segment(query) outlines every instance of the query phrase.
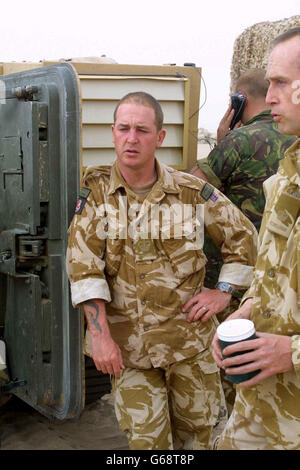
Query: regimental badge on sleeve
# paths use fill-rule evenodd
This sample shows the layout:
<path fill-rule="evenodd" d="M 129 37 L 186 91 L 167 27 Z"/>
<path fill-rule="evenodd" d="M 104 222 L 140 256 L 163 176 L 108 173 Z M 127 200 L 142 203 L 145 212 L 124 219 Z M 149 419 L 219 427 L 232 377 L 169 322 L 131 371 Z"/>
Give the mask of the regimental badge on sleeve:
<path fill-rule="evenodd" d="M 84 206 L 91 191 L 90 189 L 86 188 L 80 188 L 79 198 L 78 199 L 75 210 L 75 214 L 81 214 Z"/>
<path fill-rule="evenodd" d="M 201 196 L 203 199 L 207 201 L 209 199 L 210 199 L 215 202 L 218 198 L 218 194 L 216 193 L 215 188 L 207 183 L 206 183 L 203 188 L 201 192 Z"/>

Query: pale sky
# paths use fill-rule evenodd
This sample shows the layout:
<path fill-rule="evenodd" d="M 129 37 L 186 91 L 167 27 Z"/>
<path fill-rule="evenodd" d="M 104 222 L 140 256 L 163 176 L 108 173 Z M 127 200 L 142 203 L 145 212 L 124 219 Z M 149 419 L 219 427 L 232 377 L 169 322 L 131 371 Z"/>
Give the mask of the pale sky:
<path fill-rule="evenodd" d="M 41 59 L 55 59 L 86 56 L 100 56 L 104 54 L 123 64 L 136 64 L 159 65 L 170 63 L 182 65 L 186 62 L 192 62 L 201 67 L 207 90 L 207 99 L 199 114 L 199 125 L 214 133 L 227 107 L 229 98 L 230 71 L 234 41 L 245 29 L 254 24 L 265 21 L 275 21 L 299 14 L 299 0 L 285 0 L 280 2 L 272 0 L 253 0 L 249 1 L 233 0 L 222 1 L 212 0 L 150 0 L 146 2 L 142 0 L 72 0 L 52 0 L 48 1 L 34 0 L 17 1 L 1 3 L 0 13 L 1 21 L 0 61 L 37 61 Z M 202 86 L 200 106 L 204 103 L 205 95 Z"/>

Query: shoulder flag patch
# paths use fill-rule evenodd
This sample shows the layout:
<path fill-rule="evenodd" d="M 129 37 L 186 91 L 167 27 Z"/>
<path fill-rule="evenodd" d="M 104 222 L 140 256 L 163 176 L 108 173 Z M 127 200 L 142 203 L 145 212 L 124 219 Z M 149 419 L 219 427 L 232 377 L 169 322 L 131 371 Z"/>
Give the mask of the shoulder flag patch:
<path fill-rule="evenodd" d="M 210 196 L 210 198 L 212 201 L 216 201 L 218 198 L 218 196 L 216 192 L 212 192 L 214 193 Z"/>

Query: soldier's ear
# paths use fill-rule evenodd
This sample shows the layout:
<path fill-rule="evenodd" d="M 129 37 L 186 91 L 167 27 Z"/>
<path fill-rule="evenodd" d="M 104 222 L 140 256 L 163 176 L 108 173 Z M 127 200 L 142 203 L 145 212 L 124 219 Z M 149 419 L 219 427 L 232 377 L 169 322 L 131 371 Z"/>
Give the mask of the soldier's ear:
<path fill-rule="evenodd" d="M 248 96 L 249 96 L 246 90 L 242 88 L 239 88 L 237 91 L 237 92 L 242 94 L 246 99 L 246 106 L 248 102 Z"/>
<path fill-rule="evenodd" d="M 160 148 L 163 142 L 166 135 L 166 131 L 165 129 L 161 129 L 158 133 L 157 143 L 156 144 L 156 148 Z"/>
<path fill-rule="evenodd" d="M 114 143 L 115 142 L 114 135 L 114 125 L 111 126 L 112 132 L 112 142 Z"/>

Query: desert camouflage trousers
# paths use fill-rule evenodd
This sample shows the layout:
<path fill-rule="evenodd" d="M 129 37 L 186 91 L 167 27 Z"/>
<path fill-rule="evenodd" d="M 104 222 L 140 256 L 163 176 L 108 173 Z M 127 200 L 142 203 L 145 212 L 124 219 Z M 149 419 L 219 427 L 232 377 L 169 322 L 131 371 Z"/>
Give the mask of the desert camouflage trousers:
<path fill-rule="evenodd" d="M 128 368 L 123 371 L 120 379 L 113 379 L 112 383 L 115 396 L 115 410 L 120 427 L 128 437 L 130 449 L 159 450 L 188 449 L 198 449 L 202 450 L 211 449 L 213 444 L 213 429 L 219 415 L 222 393 L 222 388 L 218 369 L 209 350 L 205 350 L 196 356 L 170 365 L 167 369 L 155 368 L 148 370 L 141 370 Z"/>
<path fill-rule="evenodd" d="M 248 419 L 242 416 L 235 410 L 233 410 L 224 430 L 215 443 L 215 447 L 218 450 L 270 450 L 264 431 L 262 423 L 251 419 Z"/>

